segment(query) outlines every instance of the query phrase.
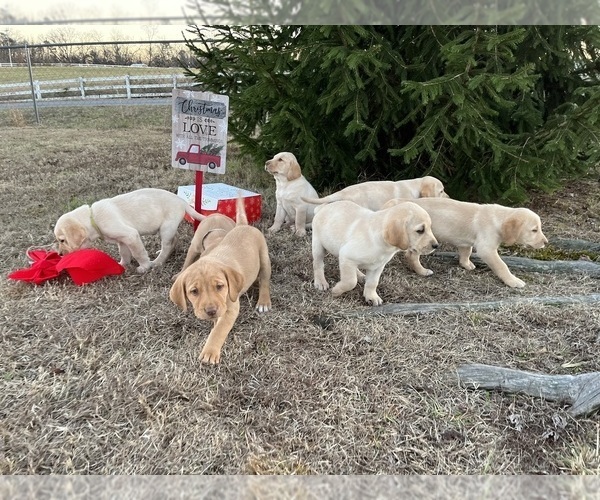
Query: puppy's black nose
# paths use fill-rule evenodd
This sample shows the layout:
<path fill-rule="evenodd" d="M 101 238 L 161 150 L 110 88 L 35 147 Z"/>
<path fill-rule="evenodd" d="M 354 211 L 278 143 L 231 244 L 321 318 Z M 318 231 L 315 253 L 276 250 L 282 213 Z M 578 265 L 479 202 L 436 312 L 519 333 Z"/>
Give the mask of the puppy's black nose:
<path fill-rule="evenodd" d="M 208 317 L 213 317 L 216 315 L 217 311 L 217 307 L 213 306 L 209 306 L 205 308 L 205 311 Z"/>
<path fill-rule="evenodd" d="M 435 249 L 436 249 L 440 246 L 439 245 L 438 243 L 434 243 L 433 245 L 432 243 L 432 248 Z"/>

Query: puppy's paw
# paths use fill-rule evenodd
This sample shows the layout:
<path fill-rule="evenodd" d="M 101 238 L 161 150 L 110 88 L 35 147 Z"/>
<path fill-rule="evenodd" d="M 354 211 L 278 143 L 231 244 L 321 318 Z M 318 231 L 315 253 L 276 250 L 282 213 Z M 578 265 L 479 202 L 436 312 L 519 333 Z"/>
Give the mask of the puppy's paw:
<path fill-rule="evenodd" d="M 324 291 L 328 289 L 329 288 L 329 284 L 325 281 L 323 281 L 315 279 L 314 282 L 314 287 L 319 290 Z"/>
<path fill-rule="evenodd" d="M 277 232 L 280 230 L 281 226 L 277 225 L 273 225 L 267 229 L 268 233 L 272 234 Z"/>
<path fill-rule="evenodd" d="M 256 310 L 260 313 L 264 313 L 268 312 L 271 308 L 271 303 L 258 303 L 256 307 Z"/>
<path fill-rule="evenodd" d="M 200 362 L 207 364 L 212 364 L 214 365 L 220 363 L 220 350 L 204 346 L 200 354 Z"/>
<path fill-rule="evenodd" d="M 421 270 L 416 271 L 419 276 L 424 276 L 422 277 L 430 276 L 434 274 L 432 270 L 430 269 L 424 268 Z"/>
<path fill-rule="evenodd" d="M 141 265 L 136 268 L 136 272 L 140 274 L 142 274 L 150 270 L 152 266 L 150 263 L 146 265 Z"/>
<path fill-rule="evenodd" d="M 294 234 L 297 237 L 305 237 L 307 233 L 305 228 L 300 228 L 302 229 L 295 229 Z"/>
<path fill-rule="evenodd" d="M 462 262 L 461 261 L 460 266 L 469 271 L 471 271 L 475 269 L 477 267 L 469 260 L 466 262 Z"/>
<path fill-rule="evenodd" d="M 380 306 L 383 304 L 383 300 L 375 292 L 375 294 L 367 296 L 365 294 L 365 299 L 368 304 L 374 306 Z"/>
<path fill-rule="evenodd" d="M 350 284 L 350 286 L 342 282 L 338 282 L 331 290 L 332 295 L 335 299 L 336 298 L 340 296 L 344 293 L 354 288 Z"/>
<path fill-rule="evenodd" d="M 509 286 L 515 288 L 521 288 L 525 287 L 525 282 L 522 280 L 518 278 L 513 276 L 511 279 L 505 280 L 505 283 Z"/>

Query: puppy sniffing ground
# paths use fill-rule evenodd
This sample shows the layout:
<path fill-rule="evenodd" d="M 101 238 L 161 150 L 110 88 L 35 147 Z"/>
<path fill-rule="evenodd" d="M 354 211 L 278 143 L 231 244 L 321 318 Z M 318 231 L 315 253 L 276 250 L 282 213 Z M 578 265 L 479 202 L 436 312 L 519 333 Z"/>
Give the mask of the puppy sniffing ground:
<path fill-rule="evenodd" d="M 91 247 L 98 238 L 117 243 L 121 259 L 120 264 L 125 267 L 130 264 L 132 258 L 138 262 L 137 272 L 142 273 L 165 262 L 174 248 L 177 230 L 186 213 L 197 220 L 202 220 L 206 217 L 201 215 L 182 198 L 171 192 L 162 189 L 144 188 L 110 198 L 102 199 L 90 205 L 83 205 L 61 216 L 55 225 L 54 232 L 58 245 L 58 252 L 62 255 L 79 249 Z M 161 249 L 155 260 L 150 261 L 147 251 L 140 237 L 159 233 L 161 240 Z"/>

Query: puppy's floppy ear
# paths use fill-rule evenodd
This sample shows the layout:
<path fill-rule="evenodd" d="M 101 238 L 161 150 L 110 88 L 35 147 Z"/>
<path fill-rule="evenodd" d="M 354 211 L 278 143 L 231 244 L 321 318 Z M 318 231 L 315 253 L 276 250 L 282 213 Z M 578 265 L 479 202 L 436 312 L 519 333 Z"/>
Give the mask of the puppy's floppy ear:
<path fill-rule="evenodd" d="M 224 268 L 223 271 L 225 275 L 228 285 L 228 295 L 231 302 L 237 301 L 240 294 L 243 288 L 244 284 L 244 278 L 242 274 L 235 270 L 231 268 Z"/>
<path fill-rule="evenodd" d="M 170 300 L 186 313 L 187 311 L 187 305 L 185 283 L 185 279 L 186 272 L 184 271 L 180 273 L 170 289 L 169 296 Z"/>
<path fill-rule="evenodd" d="M 518 214 L 514 214 L 507 218 L 503 223 L 500 229 L 501 238 L 503 243 L 508 246 L 516 244 L 519 238 L 520 233 L 523 225 L 523 219 Z"/>
<path fill-rule="evenodd" d="M 66 241 L 65 243 L 69 250 L 73 251 L 81 248 L 88 236 L 87 231 L 83 225 L 76 221 L 72 220 L 66 220 L 62 228 L 62 234 Z"/>
<path fill-rule="evenodd" d="M 73 237 L 73 245 L 77 248 L 81 248 L 88 235 L 86 229 L 81 225 L 76 225 L 78 226 L 74 229 L 72 239 Z"/>
<path fill-rule="evenodd" d="M 301 173 L 301 168 L 298 162 L 295 158 L 290 158 L 290 162 L 288 166 L 287 176 L 287 180 L 290 181 L 300 178 L 302 174 Z"/>
<path fill-rule="evenodd" d="M 422 183 L 421 188 L 419 193 L 420 197 L 435 197 L 436 194 L 435 189 L 435 184 L 431 179 L 427 178 L 426 178 L 422 180 Z"/>
<path fill-rule="evenodd" d="M 409 246 L 409 242 L 406 221 L 398 218 L 390 218 L 384 227 L 384 232 L 383 237 L 386 242 L 391 245 L 399 248 L 403 250 L 407 250 Z"/>

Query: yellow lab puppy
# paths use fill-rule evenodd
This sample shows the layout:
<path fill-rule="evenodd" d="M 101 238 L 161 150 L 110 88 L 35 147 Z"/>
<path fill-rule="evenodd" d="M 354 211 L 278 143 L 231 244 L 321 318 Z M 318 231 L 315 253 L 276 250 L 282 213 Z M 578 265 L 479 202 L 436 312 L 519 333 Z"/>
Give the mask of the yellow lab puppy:
<path fill-rule="evenodd" d="M 476 266 L 469 260 L 474 246 L 478 255 L 507 286 L 521 288 L 526 284 L 511 273 L 508 267 L 498 254 L 497 249 L 501 244 L 510 245 L 518 244 L 538 248 L 543 248 L 548 241 L 542 231 L 540 217 L 528 208 L 514 208 L 493 204 L 478 204 L 449 199 L 421 199 L 412 201 L 426 210 L 431 217 L 433 233 L 440 242 L 458 246 L 459 262 L 462 267 L 472 271 Z M 416 273 L 424 276 L 432 274 L 432 271 L 423 267 L 417 254 L 408 253 L 407 257 L 410 265 Z M 384 206 L 389 207 L 407 200 L 392 200 Z"/>
<path fill-rule="evenodd" d="M 377 306 L 383 303 L 376 290 L 382 272 L 386 264 L 399 250 L 410 251 L 419 254 L 432 252 L 439 246 L 431 230 L 431 221 L 426 211 L 411 202 L 405 202 L 384 210 L 375 212 L 360 206 L 350 201 L 339 201 L 320 207 L 313 220 L 312 246 L 314 279 L 314 285 L 317 289 L 326 290 L 329 286 L 324 274 L 324 259 L 326 251 L 339 258 L 340 280 L 331 291 L 335 297 L 354 288 L 362 274 L 359 269 L 365 270 L 364 299 L 373 305 Z"/>
<path fill-rule="evenodd" d="M 304 202 L 300 197 L 318 198 L 318 194 L 306 178 L 302 175 L 300 166 L 295 156 L 287 151 L 277 154 L 265 163 L 265 170 L 274 176 L 276 184 L 276 199 L 277 203 L 274 223 L 268 230 L 273 233 L 279 231 L 285 223 L 293 224 L 296 236 L 306 236 L 306 227 L 310 227 L 314 212 L 314 206 Z"/>
<path fill-rule="evenodd" d="M 187 312 L 187 301 L 191 303 L 195 316 L 201 319 L 213 321 L 213 327 L 200 354 L 201 362 L 215 364 L 220 362 L 221 349 L 239 314 L 240 306 L 240 298 L 258 278 L 259 286 L 259 295 L 256 309 L 260 312 L 266 312 L 271 309 L 270 287 L 271 267 L 266 240 L 260 230 L 248 224 L 242 197 L 238 197 L 237 203 L 236 226 L 227 233 L 217 245 L 204 252 L 198 260 L 181 272 L 170 289 L 170 300 L 183 310 Z"/>
<path fill-rule="evenodd" d="M 164 263 L 174 248 L 177 230 L 186 213 L 197 220 L 202 220 L 206 217 L 201 215 L 182 198 L 171 192 L 161 189 L 145 188 L 98 201 L 91 205 L 83 205 L 61 216 L 55 226 L 54 232 L 58 245 L 58 252 L 62 255 L 83 248 L 89 248 L 98 237 L 117 243 L 121 257 L 120 264 L 127 267 L 133 257 L 139 264 L 137 271 L 142 273 L 153 267 Z M 150 260 L 140 236 L 160 233 L 161 241 L 161 251 L 154 261 Z"/>
<path fill-rule="evenodd" d="M 369 181 L 349 186 L 328 196 L 321 198 L 312 198 L 303 196 L 303 200 L 308 203 L 315 204 L 324 204 L 344 200 L 351 201 L 363 207 L 373 210 L 380 210 L 387 201 L 398 198 L 415 199 L 425 197 L 447 197 L 442 182 L 436 178 L 431 176 L 399 181 Z"/>
<path fill-rule="evenodd" d="M 229 217 L 219 213 L 214 213 L 207 216 L 198 227 L 195 232 L 187 252 L 184 263 L 180 272 L 184 271 L 188 267 L 200 257 L 204 252 L 208 251 L 221 242 L 225 235 L 235 227 L 235 222 Z M 180 274 L 178 272 L 174 279 Z"/>

